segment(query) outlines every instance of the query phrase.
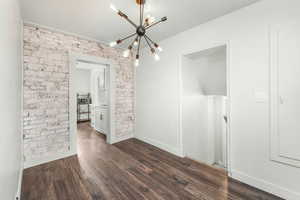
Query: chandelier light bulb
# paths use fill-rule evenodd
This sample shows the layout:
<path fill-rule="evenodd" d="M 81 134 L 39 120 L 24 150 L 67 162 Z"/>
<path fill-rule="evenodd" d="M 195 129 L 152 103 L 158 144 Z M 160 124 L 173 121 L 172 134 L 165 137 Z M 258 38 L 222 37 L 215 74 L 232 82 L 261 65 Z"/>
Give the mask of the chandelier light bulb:
<path fill-rule="evenodd" d="M 112 4 L 110 4 L 110 7 L 113 11 L 118 13 L 119 12 L 117 8 Z"/>
<path fill-rule="evenodd" d="M 159 55 L 156 53 L 154 53 L 154 59 L 157 61 L 161 60 L 160 59 Z"/>
<path fill-rule="evenodd" d="M 150 24 L 154 22 L 155 22 L 155 17 L 152 16 L 149 21 L 150 23 Z"/>
<path fill-rule="evenodd" d="M 109 47 L 115 47 L 117 44 L 117 42 L 115 41 L 113 43 L 112 41 L 109 45 L 111 46 Z"/>
<path fill-rule="evenodd" d="M 139 59 L 136 59 L 134 64 L 136 68 L 137 67 L 139 66 Z"/>
<path fill-rule="evenodd" d="M 158 50 L 158 51 L 162 52 L 163 50 L 156 42 L 154 45 Z"/>
<path fill-rule="evenodd" d="M 155 21 L 155 17 L 151 16 L 152 15 L 147 15 L 148 23 L 151 24 Z"/>
<path fill-rule="evenodd" d="M 135 64 L 134 62 L 135 67 L 138 67 L 139 65 L 139 54 L 137 54 L 136 57 Z"/>
<path fill-rule="evenodd" d="M 130 54 L 130 50 L 128 49 L 123 52 L 123 57 L 127 58 L 127 56 L 128 58 Z"/>
<path fill-rule="evenodd" d="M 138 41 L 136 39 L 133 44 L 135 46 L 139 45 L 138 44 Z"/>

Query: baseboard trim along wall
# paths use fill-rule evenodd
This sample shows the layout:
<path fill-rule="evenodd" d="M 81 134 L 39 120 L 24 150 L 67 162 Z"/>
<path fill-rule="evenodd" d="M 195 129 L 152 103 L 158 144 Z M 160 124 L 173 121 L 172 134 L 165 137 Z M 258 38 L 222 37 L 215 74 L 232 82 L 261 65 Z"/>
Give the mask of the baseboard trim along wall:
<path fill-rule="evenodd" d="M 299 200 L 300 198 L 300 194 L 282 187 L 255 177 L 250 176 L 244 173 L 238 171 L 232 170 L 230 177 L 231 177 L 246 184 L 250 185 L 257 188 L 275 195 L 288 200 Z M 135 136 L 135 138 L 152 145 L 157 147 L 168 152 L 178 156 L 180 157 L 184 157 L 181 150 L 179 149 L 174 148 L 168 145 L 162 143 L 155 140 L 139 136 Z"/>
<path fill-rule="evenodd" d="M 242 182 L 257 188 L 275 195 L 288 200 L 299 200 L 300 198 L 300 194 L 282 187 L 266 181 L 248 175 L 238 171 L 232 170 L 232 172 L 231 177 Z"/>
<path fill-rule="evenodd" d="M 24 169 L 30 168 L 36 166 L 50 162 L 61 159 L 68 157 L 77 155 L 77 152 L 71 151 L 63 153 L 59 153 L 55 155 L 48 157 L 47 157 L 43 159 L 33 160 L 29 160 L 24 162 Z M 129 139 L 134 138 L 133 134 L 129 134 L 131 135 L 125 135 L 120 137 L 114 138 L 112 144 L 116 143 Z"/>
<path fill-rule="evenodd" d="M 136 136 L 135 138 L 147 143 L 148 143 L 161 149 L 178 156 L 180 157 L 184 157 L 182 153 L 181 149 L 174 148 L 169 145 L 162 143 L 152 139 L 139 136 Z"/>
<path fill-rule="evenodd" d="M 77 155 L 77 152 L 69 151 L 64 153 L 59 153 L 55 155 L 49 157 L 43 158 L 45 159 L 33 160 L 29 160 L 24 162 L 24 169 L 25 169 L 36 166 L 50 162 L 61 159 L 68 157 Z"/>
<path fill-rule="evenodd" d="M 18 186 L 15 197 L 16 200 L 20 200 L 21 198 L 21 191 L 22 185 L 23 171 L 23 165 L 21 164 L 19 173 L 18 182 Z"/>
<path fill-rule="evenodd" d="M 129 134 L 131 135 L 126 135 L 119 137 L 113 139 L 112 144 L 120 142 L 126 140 L 133 138 L 134 138 L 133 134 Z"/>

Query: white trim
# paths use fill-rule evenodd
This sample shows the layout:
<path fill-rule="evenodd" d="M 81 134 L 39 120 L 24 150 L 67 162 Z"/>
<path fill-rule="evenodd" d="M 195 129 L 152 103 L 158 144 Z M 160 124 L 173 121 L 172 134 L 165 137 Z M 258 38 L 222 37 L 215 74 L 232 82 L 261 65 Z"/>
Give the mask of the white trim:
<path fill-rule="evenodd" d="M 178 139 L 177 137 L 178 144 L 180 148 L 181 155 L 186 156 L 184 149 L 183 138 L 183 127 L 182 123 L 183 119 L 182 120 L 183 110 L 183 88 L 182 73 L 182 69 L 183 55 L 182 53 L 179 57 L 178 75 L 178 90 L 179 88 L 178 97 L 179 102 L 178 109 L 178 122 L 179 120 L 178 127 Z"/>
<path fill-rule="evenodd" d="M 114 139 L 113 142 L 113 144 L 126 140 L 133 138 L 134 138 L 134 134 L 129 134 L 131 135 L 127 135 L 121 136 L 119 137 Z"/>
<path fill-rule="evenodd" d="M 227 158 L 225 162 L 226 162 L 227 166 L 227 171 L 229 175 L 232 173 L 232 155 L 231 146 L 232 142 L 231 125 L 231 88 L 231 58 L 231 50 L 230 41 L 227 41 L 226 44 L 226 63 L 227 61 L 226 69 L 227 81 L 226 79 L 227 95 L 227 101 L 226 99 L 227 107 L 227 140 L 226 138 L 227 146 Z"/>
<path fill-rule="evenodd" d="M 137 128 L 136 129 L 137 125 L 136 121 L 137 119 L 137 102 L 136 104 L 137 100 L 136 102 L 137 98 L 137 77 L 136 79 L 137 75 L 137 67 L 134 66 L 134 98 L 133 111 L 134 115 L 133 122 L 134 122 L 133 125 L 133 134 L 134 138 L 137 134 L 136 132 Z"/>
<path fill-rule="evenodd" d="M 269 133 L 270 139 L 270 160 L 276 162 L 287 165 L 295 167 L 300 168 L 300 161 L 296 158 L 291 158 L 280 154 L 280 143 L 279 120 L 279 104 L 280 106 L 279 100 L 280 96 L 279 91 L 279 65 L 278 61 L 279 57 L 278 53 L 279 53 L 278 45 L 279 41 L 278 42 L 279 33 L 282 27 L 279 25 L 275 25 L 270 27 L 270 42 L 269 46 L 270 50 L 270 65 L 269 69 L 270 73 L 270 79 L 269 94 L 270 96 L 269 101 L 270 107 L 269 111 L 270 119 L 270 135 Z M 287 25 L 294 25 L 294 22 Z M 288 27 L 287 26 L 283 26 L 284 27 Z"/>
<path fill-rule="evenodd" d="M 15 197 L 15 199 L 19 199 L 20 200 L 21 198 L 21 190 L 22 186 L 23 174 L 23 163 L 21 163 L 20 168 L 18 180 L 18 185 Z"/>
<path fill-rule="evenodd" d="M 36 166 L 50 162 L 61 159 L 68 157 L 77 155 L 77 152 L 71 151 L 67 151 L 69 152 L 62 153 L 58 153 L 52 156 L 47 157 L 42 159 L 36 160 L 32 160 L 26 161 L 24 167 L 25 169 Z"/>
<path fill-rule="evenodd" d="M 227 111 L 227 144 L 227 171 L 230 176 L 232 168 L 231 163 L 232 163 L 231 152 L 231 128 L 230 130 L 231 124 L 231 102 L 230 81 L 231 75 L 230 77 L 231 64 L 230 55 L 231 57 L 230 49 L 231 49 L 230 45 L 230 41 L 222 41 L 220 42 L 215 42 L 204 45 L 200 45 L 202 46 L 185 52 L 181 52 L 179 55 L 178 75 L 178 79 L 179 85 L 178 84 L 179 92 L 178 98 L 179 100 L 179 108 L 178 106 L 179 112 L 179 119 L 178 117 L 179 123 L 178 127 L 179 137 L 178 135 L 179 139 L 178 138 L 180 149 L 180 153 L 181 155 L 185 155 L 183 144 L 183 140 L 182 119 L 182 108 L 183 104 L 182 95 L 182 62 L 183 56 L 197 52 L 202 51 L 220 46 L 226 46 L 226 60 L 227 64 L 226 68 L 226 72 L 227 96 L 228 100 Z"/>
<path fill-rule="evenodd" d="M 142 141 L 157 147 L 168 152 L 178 156 L 180 157 L 184 157 L 180 148 L 175 148 L 169 145 L 159 142 L 159 141 L 144 137 L 138 136 L 136 138 Z"/>
<path fill-rule="evenodd" d="M 115 69 L 120 67 L 116 62 L 110 59 L 103 58 L 99 57 L 80 54 L 69 52 L 70 67 L 69 84 L 69 101 L 70 123 L 70 148 L 72 152 L 77 152 L 77 132 L 76 109 L 76 96 L 74 87 L 74 76 L 76 68 L 76 61 L 83 61 L 97 64 L 106 65 L 109 72 L 110 79 L 109 80 L 109 97 L 110 95 L 109 102 L 109 132 L 107 135 L 107 143 L 112 144 L 116 141 L 122 140 L 116 137 L 115 130 L 115 105 L 116 107 L 115 100 L 115 76 L 116 72 Z"/>
<path fill-rule="evenodd" d="M 300 198 L 300 193 L 297 193 L 288 189 L 272 183 L 266 181 L 262 179 L 256 178 L 238 171 L 232 170 L 231 173 L 230 177 L 231 177 L 249 185 L 253 186 L 257 188 L 275 195 L 288 200 L 299 200 Z"/>
<path fill-rule="evenodd" d="M 21 90 L 21 103 L 20 122 L 20 129 L 21 135 L 20 134 L 21 147 L 20 151 L 21 149 L 20 156 L 21 154 L 20 163 L 20 168 L 19 173 L 17 190 L 16 192 L 15 199 L 20 199 L 21 197 L 22 180 L 23 176 L 24 162 L 24 145 L 23 136 L 24 132 L 23 130 L 24 126 L 23 121 L 23 112 L 24 104 L 23 106 L 24 98 L 24 91 L 23 86 L 24 78 L 23 73 L 24 75 L 24 50 L 23 45 L 24 41 L 24 26 L 23 21 L 22 19 L 20 23 L 21 29 L 21 34 L 20 38 L 21 38 L 20 44 L 21 50 Z"/>

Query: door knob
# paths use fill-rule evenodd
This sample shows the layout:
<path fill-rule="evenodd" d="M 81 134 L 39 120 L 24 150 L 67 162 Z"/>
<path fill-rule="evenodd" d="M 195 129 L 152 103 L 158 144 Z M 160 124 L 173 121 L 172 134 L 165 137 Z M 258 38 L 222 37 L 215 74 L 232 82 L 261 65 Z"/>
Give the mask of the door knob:
<path fill-rule="evenodd" d="M 227 120 L 227 116 L 223 116 L 225 123 L 227 123 L 228 119 Z"/>

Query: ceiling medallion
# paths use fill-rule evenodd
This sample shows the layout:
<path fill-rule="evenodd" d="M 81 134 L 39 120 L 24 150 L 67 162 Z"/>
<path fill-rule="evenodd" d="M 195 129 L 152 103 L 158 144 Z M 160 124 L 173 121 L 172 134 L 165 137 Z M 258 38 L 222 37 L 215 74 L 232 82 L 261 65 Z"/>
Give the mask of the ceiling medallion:
<path fill-rule="evenodd" d="M 144 9 L 146 1 L 147 0 L 136 0 L 136 2 L 139 6 L 140 12 L 140 21 L 137 26 L 132 20 L 130 20 L 128 16 L 121 11 L 119 10 L 113 5 L 110 6 L 113 11 L 114 11 L 128 22 L 136 29 L 135 33 L 132 34 L 124 38 L 110 43 L 110 46 L 113 47 L 121 43 L 126 40 L 135 36 L 135 38 L 129 46 L 128 49 L 123 52 L 123 57 L 127 57 L 131 54 L 130 53 L 134 46 L 137 46 L 137 52 L 135 62 L 135 66 L 139 66 L 139 56 L 140 58 L 139 52 L 140 54 L 141 39 L 144 38 L 151 51 L 153 55 L 155 60 L 159 60 L 160 58 L 158 54 L 156 52 L 156 48 L 158 51 L 162 51 L 162 48 L 150 38 L 147 34 L 147 30 L 158 24 L 167 20 L 167 17 L 164 17 L 157 21 L 156 22 L 154 17 L 148 16 L 144 19 Z"/>

